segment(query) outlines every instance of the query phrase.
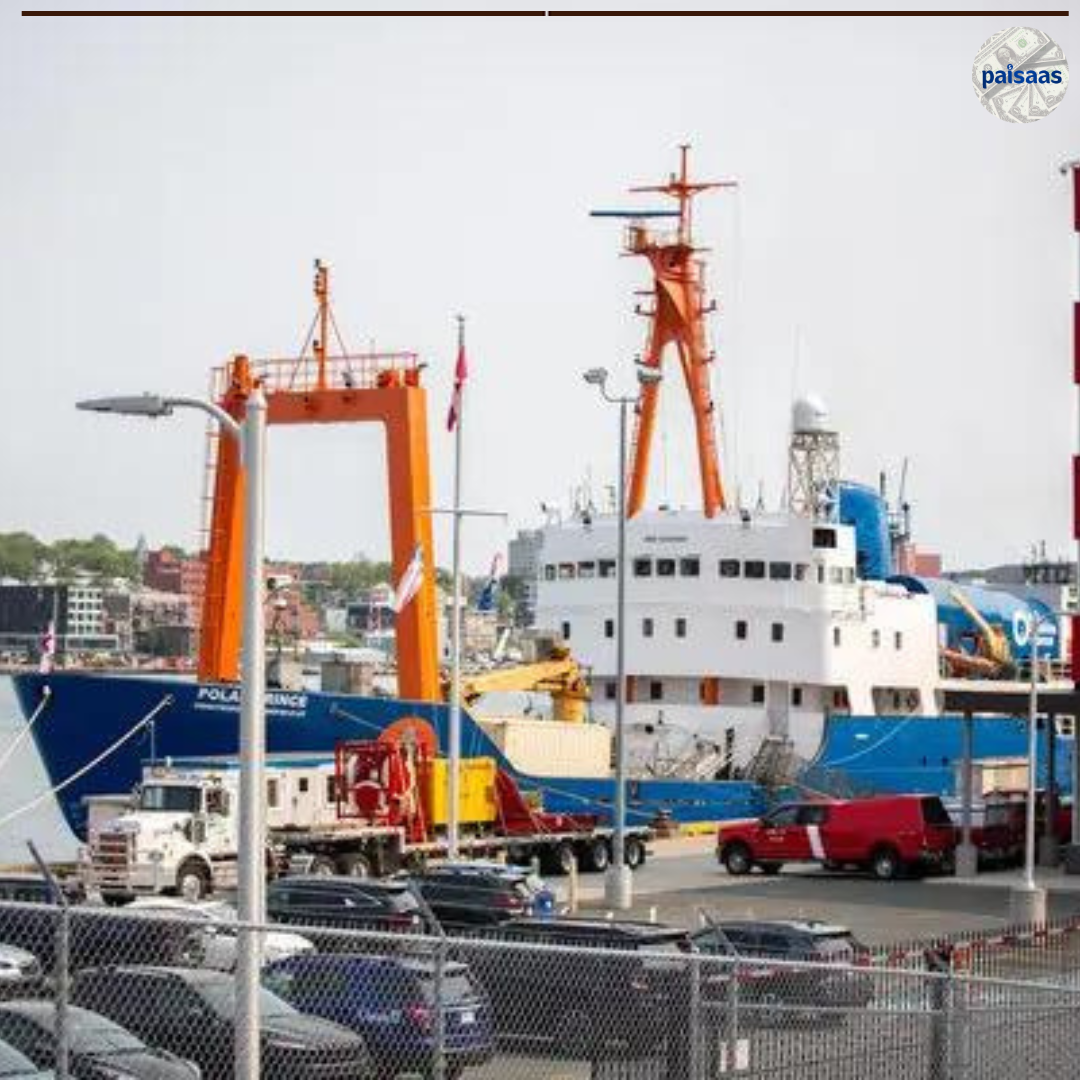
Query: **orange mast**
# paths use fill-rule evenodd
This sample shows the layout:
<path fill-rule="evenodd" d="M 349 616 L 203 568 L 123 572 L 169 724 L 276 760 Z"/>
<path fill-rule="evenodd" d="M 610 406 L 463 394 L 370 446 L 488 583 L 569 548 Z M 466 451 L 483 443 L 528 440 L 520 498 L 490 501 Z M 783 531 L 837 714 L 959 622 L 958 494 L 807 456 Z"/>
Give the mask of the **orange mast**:
<path fill-rule="evenodd" d="M 397 617 L 398 694 L 405 699 L 435 701 L 440 695 L 436 634 L 435 589 L 425 391 L 420 382 L 420 366 L 414 353 L 399 353 L 329 354 L 327 336 L 334 321 L 329 302 L 329 270 L 317 261 L 315 283 L 317 340 L 312 342 L 313 357 L 306 357 L 307 342 L 299 358 L 252 361 L 238 355 L 216 373 L 215 399 L 234 416 L 242 418 L 245 400 L 258 381 L 268 396 L 267 424 L 379 422 L 386 428 L 392 564 L 395 581 L 405 572 L 419 544 L 427 570 L 419 593 Z M 200 681 L 235 681 L 238 676 L 241 601 L 243 473 L 232 439 L 218 442 L 199 656 Z"/>
<path fill-rule="evenodd" d="M 711 518 L 726 505 L 722 484 L 714 421 L 715 406 L 710 390 L 709 365 L 715 357 L 708 347 L 704 317 L 716 307 L 707 302 L 703 261 L 694 257 L 701 249 L 694 247 L 692 226 L 693 198 L 704 190 L 735 186 L 735 181 L 709 182 L 690 181 L 688 169 L 688 145 L 682 145 L 679 175 L 672 174 L 666 184 L 630 188 L 632 192 L 657 192 L 678 200 L 678 227 L 674 233 L 655 232 L 641 220 L 632 221 L 626 232 L 625 253 L 648 258 L 653 274 L 653 288 L 646 294 L 654 298 L 651 310 L 636 309 L 650 320 L 643 366 L 660 369 L 665 348 L 670 344 L 676 345 L 694 416 L 704 515 Z M 647 384 L 640 390 L 634 436 L 627 513 L 632 517 L 641 510 L 645 500 L 660 384 Z"/>

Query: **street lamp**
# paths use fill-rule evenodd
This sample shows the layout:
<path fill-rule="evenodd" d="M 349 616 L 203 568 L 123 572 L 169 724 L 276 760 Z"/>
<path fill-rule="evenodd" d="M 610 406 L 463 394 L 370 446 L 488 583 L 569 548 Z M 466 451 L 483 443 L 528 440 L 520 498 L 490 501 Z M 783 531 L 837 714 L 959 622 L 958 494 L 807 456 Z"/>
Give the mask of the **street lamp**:
<path fill-rule="evenodd" d="M 263 799 L 265 764 L 265 635 L 262 587 L 264 552 L 264 462 L 267 403 L 263 390 L 257 385 L 248 397 L 242 424 L 217 404 L 199 399 L 150 395 L 110 397 L 78 402 L 79 410 L 153 418 L 168 416 L 181 407 L 207 412 L 238 445 L 245 474 L 244 535 L 243 649 L 241 693 L 238 870 L 238 904 L 240 925 L 237 962 L 237 1024 L 235 1032 L 235 1075 L 238 1080 L 257 1080 L 260 1074 L 260 993 L 261 946 L 258 928 L 265 923 L 265 824 Z"/>
<path fill-rule="evenodd" d="M 1028 775 L 1025 823 L 1025 861 L 1022 881 L 1012 889 L 1011 902 L 1012 922 L 1023 924 L 1042 924 L 1047 920 L 1046 891 L 1036 885 L 1034 878 L 1037 782 L 1036 769 L 1037 753 L 1038 667 L 1039 634 L 1041 627 L 1055 616 L 1044 612 L 1034 612 L 1030 633 L 1031 637 L 1030 674 L 1028 711 Z"/>
<path fill-rule="evenodd" d="M 631 906 L 632 894 L 631 872 L 625 860 L 626 806 L 626 776 L 625 704 L 626 686 L 625 662 L 626 556 L 626 510 L 627 422 L 628 408 L 637 402 L 637 396 L 618 396 L 610 394 L 607 388 L 608 372 L 604 367 L 588 369 L 583 376 L 586 383 L 598 387 L 605 401 L 619 405 L 619 456 L 616 631 L 616 670 L 617 686 L 615 704 L 616 775 L 615 814 L 611 864 L 605 879 L 605 898 L 608 905 L 618 910 L 626 910 Z M 659 384 L 662 377 L 661 370 L 637 365 L 638 383 L 643 387 Z"/>

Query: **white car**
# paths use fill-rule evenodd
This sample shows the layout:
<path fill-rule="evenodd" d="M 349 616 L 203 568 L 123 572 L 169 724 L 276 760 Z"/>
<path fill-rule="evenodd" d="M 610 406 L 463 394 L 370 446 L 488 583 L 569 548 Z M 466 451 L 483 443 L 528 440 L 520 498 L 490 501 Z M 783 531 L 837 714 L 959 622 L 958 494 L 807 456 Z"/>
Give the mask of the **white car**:
<path fill-rule="evenodd" d="M 238 931 L 228 924 L 237 922 L 237 912 L 233 906 L 223 901 L 189 902 L 179 898 L 156 896 L 135 899 L 126 910 L 152 915 L 189 919 L 200 924 L 191 958 L 198 966 L 232 973 L 236 968 L 238 949 Z M 263 933 L 263 962 L 267 964 L 300 954 L 314 951 L 315 946 L 307 937 L 291 932 L 275 930 Z"/>
<path fill-rule="evenodd" d="M 40 960 L 31 952 L 7 943 L 0 943 L 0 989 L 23 991 L 32 989 L 40 983 L 42 976 Z"/>

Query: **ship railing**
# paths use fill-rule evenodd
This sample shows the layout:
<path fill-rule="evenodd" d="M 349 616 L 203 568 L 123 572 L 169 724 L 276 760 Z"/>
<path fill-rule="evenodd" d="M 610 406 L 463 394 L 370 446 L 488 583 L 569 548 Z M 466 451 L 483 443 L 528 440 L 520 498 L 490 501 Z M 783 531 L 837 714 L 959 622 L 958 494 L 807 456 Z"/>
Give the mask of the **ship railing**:
<path fill-rule="evenodd" d="M 323 363 L 323 382 L 320 386 L 319 362 L 312 357 L 295 358 L 264 358 L 251 361 L 252 374 L 259 379 L 267 392 L 309 392 L 324 388 L 337 390 L 372 389 L 388 386 L 417 385 L 421 367 L 416 353 L 391 351 L 356 353 L 328 356 Z M 228 389 L 229 367 L 223 366 L 213 369 L 214 398 L 221 399 Z"/>

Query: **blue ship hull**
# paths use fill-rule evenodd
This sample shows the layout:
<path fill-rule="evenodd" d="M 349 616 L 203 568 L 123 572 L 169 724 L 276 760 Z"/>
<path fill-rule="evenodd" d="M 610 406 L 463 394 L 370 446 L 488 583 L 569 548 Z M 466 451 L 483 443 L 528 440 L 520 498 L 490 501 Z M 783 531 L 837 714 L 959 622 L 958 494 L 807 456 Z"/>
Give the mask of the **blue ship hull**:
<path fill-rule="evenodd" d="M 962 720 L 958 717 L 865 717 L 832 717 L 827 722 L 820 750 L 803 779 L 813 788 L 815 776 L 826 784 L 830 776 L 841 775 L 858 791 L 881 792 L 921 792 L 946 796 L 955 795 L 959 764 L 962 753 Z M 1027 723 L 1025 718 L 974 718 L 973 723 L 974 758 L 1027 758 Z M 1055 783 L 1059 793 L 1071 793 L 1076 739 L 1058 735 L 1055 739 Z M 1045 731 L 1039 732 L 1036 774 L 1039 786 L 1046 786 L 1048 759 Z"/>
<path fill-rule="evenodd" d="M 234 685 L 110 675 L 56 674 L 15 676 L 14 683 L 24 716 L 32 716 L 47 685 L 52 693 L 32 732 L 51 785 L 63 787 L 56 797 L 63 815 L 77 835 L 85 835 L 85 796 L 129 792 L 141 777 L 142 764 L 149 759 L 205 757 L 238 753 L 239 689 Z M 447 744 L 448 710 L 443 704 L 309 692 L 268 691 L 267 710 L 267 752 L 272 754 L 293 753 L 332 754 L 338 741 L 374 737 L 391 724 L 406 717 L 419 717 L 433 726 L 443 753 Z M 642 779 L 628 783 L 628 822 L 647 826 L 662 808 L 680 822 L 730 819 L 759 815 L 767 804 L 764 793 L 755 783 Z M 529 776 L 515 769 L 475 721 L 462 712 L 462 755 L 494 757 L 526 793 L 538 793 L 545 808 L 557 812 L 591 812 L 610 822 L 615 786 L 611 778 L 553 778 Z M 143 718 L 166 699 L 172 699 L 149 724 L 122 741 Z M 70 779 L 111 748 L 115 748 L 75 780 Z"/>
<path fill-rule="evenodd" d="M 238 753 L 239 689 L 235 685 L 123 676 L 57 673 L 16 675 L 14 682 L 24 716 L 32 716 L 47 685 L 51 693 L 32 733 L 62 813 L 77 835 L 84 835 L 86 795 L 125 793 L 137 783 L 147 759 L 208 757 Z M 803 778 L 810 789 L 836 791 L 838 778 L 857 792 L 921 792 L 954 795 L 961 744 L 961 721 L 955 717 L 829 717 L 820 749 Z M 449 710 L 442 704 L 308 692 L 269 691 L 267 713 L 267 749 L 270 754 L 301 753 L 328 755 L 342 739 L 371 738 L 404 717 L 421 717 L 432 726 L 445 753 Z M 648 824 L 663 810 L 678 822 L 714 821 L 757 816 L 767 807 L 768 793 L 753 782 L 642 779 L 628 782 L 628 820 L 633 824 Z M 538 794 L 546 809 L 558 812 L 590 812 L 609 822 L 614 800 L 613 779 L 531 777 L 515 769 L 470 715 L 462 713 L 462 753 L 467 756 L 493 756 L 525 792 Z M 1027 728 L 1022 720 L 975 720 L 975 757 L 1025 757 Z M 1070 790 L 1074 740 L 1058 738 L 1057 773 L 1059 790 Z M 169 701 L 150 724 L 133 733 L 134 727 L 165 700 Z M 1046 781 L 1045 740 L 1040 739 L 1039 775 Z"/>

